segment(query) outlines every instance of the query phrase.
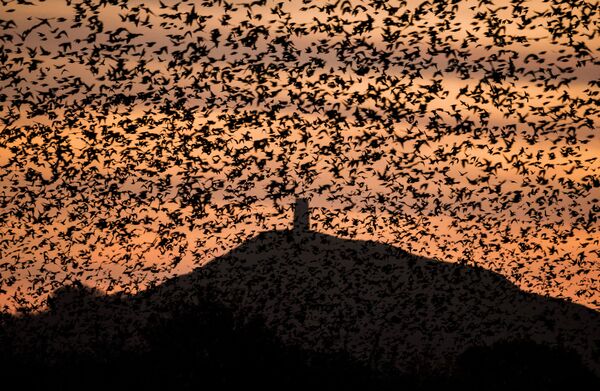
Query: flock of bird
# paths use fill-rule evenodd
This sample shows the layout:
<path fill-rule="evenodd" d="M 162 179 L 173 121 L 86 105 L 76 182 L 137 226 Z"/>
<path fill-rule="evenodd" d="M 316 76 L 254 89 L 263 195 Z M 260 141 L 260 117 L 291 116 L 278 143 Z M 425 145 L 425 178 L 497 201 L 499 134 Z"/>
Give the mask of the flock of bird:
<path fill-rule="evenodd" d="M 385 231 L 387 240 L 427 256 L 436 247 L 446 259 L 498 270 L 530 291 L 562 295 L 595 308 L 600 308 L 600 252 L 599 235 L 600 163 L 598 156 L 600 11 L 594 1 L 413 1 L 347 0 L 325 1 L 234 1 L 0 0 L 0 292 L 5 310 L 32 311 L 44 304 L 48 293 L 76 279 L 109 291 L 133 292 L 207 260 L 213 252 L 229 250 L 255 232 L 288 225 L 289 201 L 298 195 L 313 199 L 315 228 L 345 237 L 377 237 Z"/>

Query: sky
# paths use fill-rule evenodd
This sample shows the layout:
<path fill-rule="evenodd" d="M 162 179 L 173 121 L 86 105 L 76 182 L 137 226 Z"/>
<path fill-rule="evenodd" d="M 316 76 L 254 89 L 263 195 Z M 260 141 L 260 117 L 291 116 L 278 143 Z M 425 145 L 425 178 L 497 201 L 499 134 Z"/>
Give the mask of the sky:
<path fill-rule="evenodd" d="M 206 263 L 264 230 L 291 228 L 293 197 L 310 197 L 312 229 L 341 237 L 390 243 L 422 256 L 483 267 L 500 273 L 525 290 L 565 298 L 592 308 L 600 309 L 600 237 L 597 219 L 600 195 L 600 141 L 597 135 L 600 37 L 597 6 L 583 1 L 571 6 L 549 1 L 371 2 L 250 1 L 113 1 L 95 2 L 48 0 L 25 5 L 11 0 L 0 5 L 0 70 L 0 303 L 6 311 L 42 308 L 50 292 L 77 279 L 107 292 L 135 292 Z"/>

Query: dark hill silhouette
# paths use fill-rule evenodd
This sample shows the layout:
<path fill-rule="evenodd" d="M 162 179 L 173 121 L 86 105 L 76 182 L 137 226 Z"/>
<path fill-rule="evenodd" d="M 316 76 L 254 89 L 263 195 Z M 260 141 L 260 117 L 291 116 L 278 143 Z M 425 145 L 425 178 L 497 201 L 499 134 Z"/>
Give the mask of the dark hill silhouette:
<path fill-rule="evenodd" d="M 106 296 L 79 284 L 57 290 L 46 313 L 17 318 L 4 316 L 1 336 L 3 365 L 5 374 L 34 382 L 27 373 L 43 374 L 41 384 L 69 388 L 93 378 L 96 386 L 124 385 L 154 387 L 175 385 L 177 389 L 206 384 L 237 385 L 269 383 L 287 387 L 316 385 L 359 386 L 431 388 L 452 383 L 472 389 L 513 387 L 524 384 L 547 387 L 597 382 L 600 371 L 600 314 L 582 306 L 521 291 L 500 275 L 486 270 L 417 257 L 395 247 L 366 241 L 345 240 L 307 230 L 308 224 L 296 224 L 294 230 L 265 232 L 205 266 L 134 296 Z"/>

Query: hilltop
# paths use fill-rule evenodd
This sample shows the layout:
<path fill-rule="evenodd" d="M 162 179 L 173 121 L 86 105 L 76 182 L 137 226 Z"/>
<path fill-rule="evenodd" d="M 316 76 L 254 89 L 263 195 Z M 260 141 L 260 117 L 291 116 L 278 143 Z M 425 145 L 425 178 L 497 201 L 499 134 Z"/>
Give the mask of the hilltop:
<path fill-rule="evenodd" d="M 346 240 L 308 230 L 309 222 L 296 221 L 294 230 L 263 232 L 234 250 L 187 275 L 176 277 L 161 285 L 133 296 L 108 296 L 79 284 L 57 290 L 46 313 L 19 318 L 6 317 L 1 328 L 3 369 L 16 376 L 34 368 L 55 381 L 72 386 L 68 379 L 102 377 L 107 385 L 124 384 L 152 387 L 173 382 L 180 388 L 201 384 L 267 384 L 293 386 L 317 384 L 398 386 L 407 384 L 416 389 L 452 383 L 472 388 L 527 384 L 546 387 L 594 382 L 600 372 L 600 314 L 583 306 L 522 291 L 503 277 L 491 271 L 414 256 L 397 247 L 366 241 Z"/>

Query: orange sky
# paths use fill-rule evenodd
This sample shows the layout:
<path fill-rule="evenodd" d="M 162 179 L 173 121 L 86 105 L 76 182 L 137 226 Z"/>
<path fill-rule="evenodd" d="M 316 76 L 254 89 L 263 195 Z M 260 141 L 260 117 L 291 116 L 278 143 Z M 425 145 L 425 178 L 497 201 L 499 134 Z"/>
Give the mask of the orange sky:
<path fill-rule="evenodd" d="M 156 73 L 151 82 L 136 75 L 130 83 L 101 80 L 120 59 L 106 57 L 78 65 L 75 54 L 54 58 L 59 51 L 89 54 L 93 45 L 85 40 L 93 27 L 73 27 L 75 12 L 62 1 L 37 1 L 35 6 L 3 5 L 0 19 L 15 21 L 16 26 L 4 30 L 14 38 L 1 44 L 10 70 L 20 69 L 18 87 L 1 81 L 0 91 L 8 97 L 1 105 L 3 117 L 16 109 L 11 99 L 27 90 L 36 98 L 53 88 L 64 97 L 60 105 L 29 114 L 27 105 L 20 106 L 20 119 L 3 126 L 0 136 L 0 163 L 8 173 L 0 179 L 0 196 L 11 201 L 0 210 L 0 272 L 3 294 L 0 299 L 11 310 L 17 305 L 39 305 L 47 293 L 70 279 L 113 290 L 142 288 L 154 277 L 184 273 L 227 251 L 260 230 L 288 228 L 291 224 L 290 197 L 283 198 L 278 209 L 269 198 L 267 186 L 282 163 L 273 157 L 284 156 L 292 165 L 311 164 L 315 173 L 314 182 L 288 170 L 289 178 L 298 181 L 298 191 L 312 198 L 314 229 L 340 236 L 388 242 L 425 256 L 477 264 L 501 272 L 524 289 L 566 298 L 599 309 L 600 248 L 597 222 L 584 223 L 600 196 L 600 188 L 587 186 L 600 178 L 600 141 L 596 135 L 599 109 L 587 103 L 571 109 L 564 102 L 597 99 L 598 55 L 600 44 L 597 22 L 575 27 L 574 42 L 585 42 L 595 60 L 579 66 L 572 58 L 565 58 L 567 38 L 550 36 L 561 22 L 560 14 L 539 17 L 526 29 L 518 30 L 512 11 L 461 0 L 453 18 L 425 14 L 420 21 L 396 30 L 408 36 L 390 52 L 399 59 L 416 49 L 424 59 L 430 45 L 423 31 L 434 30 L 455 49 L 468 51 L 467 64 L 483 64 L 486 71 L 497 68 L 514 53 L 514 65 L 535 73 L 493 84 L 481 83 L 482 69 L 465 78 L 451 70 L 437 75 L 433 66 L 413 80 L 406 80 L 404 67 L 372 68 L 361 76 L 347 69 L 333 51 L 318 53 L 320 39 L 334 46 L 342 41 L 343 34 L 319 32 L 290 36 L 301 64 L 317 57 L 326 65 L 311 74 L 283 67 L 275 78 L 260 82 L 246 65 L 237 68 L 230 64 L 268 49 L 268 40 L 259 36 L 255 48 L 211 47 L 210 31 L 217 27 L 225 38 L 246 18 L 275 36 L 291 26 L 309 28 L 319 23 L 335 23 L 332 14 L 346 20 L 343 32 L 349 33 L 353 22 L 374 19 L 372 32 L 352 36 L 385 52 L 386 12 L 373 10 L 366 2 L 350 1 L 366 7 L 355 15 L 341 14 L 342 2 L 330 13 L 302 9 L 302 1 L 282 2 L 280 17 L 269 12 L 280 2 L 270 1 L 249 11 L 237 1 L 228 26 L 221 25 L 223 6 L 192 8 L 207 19 L 203 31 L 168 16 L 193 10 L 185 1 L 177 10 L 161 9 L 158 1 L 129 1 L 128 8 L 113 6 L 99 7 L 98 20 L 104 24 L 95 41 L 110 44 L 110 32 L 126 26 L 137 49 L 121 58 L 126 69 L 133 70 L 143 57 L 145 68 Z M 406 118 L 365 126 L 349 122 L 339 130 L 343 153 L 333 157 L 318 151 L 332 143 L 332 133 L 323 110 L 314 112 L 289 95 L 287 84 L 291 75 L 307 89 L 311 84 L 319 87 L 322 106 L 349 117 L 357 107 L 388 115 L 381 102 L 394 102 L 394 93 L 413 99 L 405 105 L 416 112 L 426 87 L 439 80 L 439 91 L 427 104 L 427 112 L 412 122 Z M 178 119 L 160 112 L 148 100 L 112 106 L 110 113 L 101 113 L 98 105 L 76 110 L 77 103 L 94 94 L 137 94 L 157 89 L 162 81 L 192 92 L 194 79 L 219 81 L 210 85 L 215 99 L 282 89 L 261 101 L 224 103 L 205 110 L 209 92 L 186 96 L 185 107 L 199 106 L 192 118 Z M 203 39 L 215 61 L 208 67 L 199 60 L 187 67 L 168 66 L 178 49 Z M 267 149 L 242 154 L 250 169 L 230 180 L 237 166 L 227 150 L 190 145 L 200 139 L 230 148 L 252 146 L 256 140 L 269 140 Z M 472 133 L 437 136 L 426 125 L 437 115 L 440 122 L 456 126 L 455 113 L 484 129 L 479 140 Z M 476 15 L 484 11 L 494 15 L 506 34 L 523 36 L 527 41 L 485 48 L 494 42 Z M 26 179 L 29 168 L 49 181 L 55 164 L 72 165 L 80 176 L 74 192 L 67 189 L 67 175 L 44 187 Z M 178 194 L 187 179 L 192 193 L 215 186 L 203 217 L 192 205 L 182 206 Z M 260 113 L 276 101 L 288 104 L 273 121 L 262 114 L 256 124 L 228 125 L 226 119 L 239 117 L 243 113 Z M 479 85 L 485 95 L 503 87 L 498 102 L 479 103 L 459 92 Z M 550 92 L 534 77 L 542 69 L 557 75 L 556 83 L 569 76 L 575 79 Z M 380 152 L 382 159 L 352 169 L 342 159 Z M 527 18 L 551 9 L 547 2 L 525 2 Z M 118 198 L 97 203 L 97 196 L 112 182 L 121 193 Z M 373 98 L 345 107 L 352 94 L 368 95 L 370 85 L 380 89 Z M 430 195 L 422 212 L 416 211 L 421 202 L 410 195 L 409 185 Z M 413 16 L 420 1 L 388 2 Z M 534 129 L 547 120 L 557 127 L 529 142 Z M 153 26 L 127 19 L 141 2 L 149 8 L 139 14 Z M 68 145 L 73 155 L 68 163 L 57 159 L 59 145 Z M 280 51 L 256 59 L 263 65 L 277 64 Z M 143 118 L 156 122 L 138 125 L 135 135 L 124 131 L 127 125 Z M 499 212 L 493 208 L 514 196 L 520 190 L 524 196 Z M 441 71 L 448 67 L 449 58 L 439 53 L 433 61 Z M 293 151 L 276 137 L 285 131 L 298 149 Z M 385 89 L 378 76 L 398 80 L 400 87 Z M 347 85 L 340 87 L 321 81 L 324 73 Z M 516 131 L 508 145 L 500 134 L 513 126 Z M 366 134 L 384 141 L 374 147 L 362 141 Z M 52 27 L 42 25 L 23 35 L 42 18 L 51 18 Z M 179 235 L 173 246 L 160 246 L 163 237 Z M 164 101 L 176 99 L 174 88 L 159 94 Z M 487 183 L 475 181 L 498 163 Z M 487 125 L 483 120 L 471 106 L 490 112 Z M 169 34 L 184 34 L 181 47 L 169 39 Z M 452 164 L 438 158 L 454 149 Z M 99 158 L 88 164 L 87 152 L 97 150 Z M 86 87 L 64 86 L 75 77 Z M 171 229 L 160 225 L 181 220 L 185 222 Z M 366 62 L 367 51 L 350 59 Z M 563 137 L 569 132 L 576 134 L 576 144 Z M 246 186 L 242 196 L 227 190 Z M 411 185 L 416 175 L 431 177 Z M 95 145 L 85 134 L 98 133 Z M 183 254 L 181 262 L 171 267 L 176 255 Z M 307 145 L 300 142 L 303 132 L 309 135 Z M 147 204 L 134 198 L 145 192 Z M 434 200 L 449 207 L 437 211 Z M 490 134 L 498 134 L 498 143 L 491 143 Z M 42 193 L 32 198 L 23 189 Z M 154 173 L 157 161 L 166 169 Z M 114 222 L 99 230 L 100 221 Z M 109 141 L 110 131 L 122 136 Z M 334 177 L 335 166 L 340 165 L 339 178 Z M 257 200 L 245 207 L 249 197 Z M 252 175 L 268 174 L 263 180 Z M 48 220 L 35 222 L 43 214 Z M 34 66 L 30 58 L 42 61 Z M 233 70 L 230 80 L 226 68 Z"/>

